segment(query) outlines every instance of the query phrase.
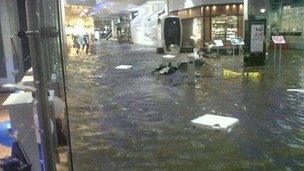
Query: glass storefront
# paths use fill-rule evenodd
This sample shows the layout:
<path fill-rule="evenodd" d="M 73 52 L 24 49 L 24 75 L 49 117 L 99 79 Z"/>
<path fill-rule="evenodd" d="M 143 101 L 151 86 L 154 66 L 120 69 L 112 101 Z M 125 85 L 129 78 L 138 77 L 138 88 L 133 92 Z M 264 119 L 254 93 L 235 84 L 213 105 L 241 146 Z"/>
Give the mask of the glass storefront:
<path fill-rule="evenodd" d="M 288 47 L 292 49 L 304 49 L 304 42 L 303 44 L 304 36 L 304 2 L 293 2 L 295 3 L 287 2 L 282 2 L 272 1 L 271 4 L 271 10 L 269 16 L 269 20 L 271 29 L 270 32 L 271 36 L 274 35 L 281 35 L 285 37 L 287 42 L 288 42 Z"/>
<path fill-rule="evenodd" d="M 228 41 L 230 37 L 243 37 L 243 33 L 244 27 L 243 19 L 244 11 L 243 4 L 221 4 L 217 5 L 205 5 L 177 11 L 172 11 L 171 14 L 179 16 L 184 20 L 188 20 L 188 21 L 185 21 L 185 31 L 190 32 L 188 28 L 190 23 L 194 27 L 191 30 L 192 33 L 187 35 L 183 35 L 183 38 L 189 39 L 190 37 L 195 38 L 198 47 L 203 47 L 205 43 L 209 43 L 216 39 L 220 39 L 224 41 Z M 189 20 L 193 22 L 189 23 Z"/>
<path fill-rule="evenodd" d="M 196 5 L 191 1 L 173 0 L 190 8 L 170 12 L 181 17 L 183 30 L 175 26 L 177 20 L 172 20 L 172 25 L 160 29 L 162 17 L 168 14 L 163 8 L 158 9 L 158 1 L 141 2 L 136 1 L 97 1 L 98 8 L 64 4 L 60 7 L 59 1 L 34 1 L 28 0 L 26 8 L 28 33 L 24 33 L 29 39 L 30 53 L 33 66 L 33 89 L 24 91 L 32 101 L 26 105 L 29 110 L 29 124 L 24 124 L 24 118 L 11 117 L 12 128 L 17 129 L 16 139 L 25 145 L 27 154 L 40 150 L 33 162 L 34 170 L 43 166 L 51 170 L 69 170 L 93 170 L 267 170 L 302 170 L 304 161 L 303 110 L 304 101 L 301 95 L 304 85 L 303 68 L 304 64 L 303 53 L 304 45 L 304 4 L 297 1 L 270 0 L 266 1 L 250 0 L 258 15 L 251 11 L 245 24 L 243 3 Z M 164 39 L 174 39 L 175 44 L 181 40 L 184 47 L 198 46 L 203 48 L 193 53 L 182 52 L 177 55 L 158 53 L 155 46 L 148 43 L 146 38 L 157 41 L 157 32 L 162 32 Z M 243 45 L 234 45 L 228 41 L 234 37 L 244 37 L 250 48 L 262 47 L 258 54 L 247 58 L 257 58 L 267 52 L 267 58 L 260 58 L 264 63 L 259 67 L 248 67 L 244 65 Z M 278 55 L 274 55 L 270 42 L 273 35 L 283 35 L 286 39 L 285 51 Z M 8 35 L 0 34 L 0 78 L 10 73 L 5 71 L 4 49 L 2 40 Z M 55 115 L 55 100 L 50 99 L 53 89 L 61 107 L 60 114 Z M 74 46 L 81 41 L 89 41 L 81 44 L 91 49 L 94 44 L 96 53 L 85 54 L 84 47 Z M 10 107 L 8 112 L 25 113 L 23 106 L 15 110 L 16 106 Z M 203 116 L 214 116 L 203 123 L 194 123 Z M 129 17 L 130 11 L 134 12 L 143 11 L 133 18 Z M 129 41 L 122 41 L 118 35 L 127 35 Z M 35 149 L 28 150 L 28 145 L 35 144 Z M 219 40 L 223 45 L 215 46 L 215 40 Z M 176 50 L 172 42 L 165 45 Z M 66 16 L 60 16 L 60 9 L 65 11 Z M 244 30 L 247 26 L 246 35 L 250 35 L 249 40 L 244 34 Z M 16 118 L 23 124 L 15 124 Z M 175 29 L 179 33 L 172 36 Z M 63 53 L 70 48 L 69 54 Z M 69 124 L 71 124 L 71 136 L 69 130 Z M 130 41 L 136 37 L 138 41 Z M 248 51 L 249 55 L 256 51 Z M 60 144 L 60 137 L 64 143 Z"/>

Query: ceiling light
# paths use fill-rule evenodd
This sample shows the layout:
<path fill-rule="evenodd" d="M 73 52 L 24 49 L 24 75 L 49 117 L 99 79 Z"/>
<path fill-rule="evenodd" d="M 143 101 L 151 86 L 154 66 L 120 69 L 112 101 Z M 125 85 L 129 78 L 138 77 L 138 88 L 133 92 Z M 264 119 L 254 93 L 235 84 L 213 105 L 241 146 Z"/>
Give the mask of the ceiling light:
<path fill-rule="evenodd" d="M 267 9 L 263 8 L 259 10 L 261 11 L 260 12 L 263 14 L 267 11 L 265 10 Z"/>

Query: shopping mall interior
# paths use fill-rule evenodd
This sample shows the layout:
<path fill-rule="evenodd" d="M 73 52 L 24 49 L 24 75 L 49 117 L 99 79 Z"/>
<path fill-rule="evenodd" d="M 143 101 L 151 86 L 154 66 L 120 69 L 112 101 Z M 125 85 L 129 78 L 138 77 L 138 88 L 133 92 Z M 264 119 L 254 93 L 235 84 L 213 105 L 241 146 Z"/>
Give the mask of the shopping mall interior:
<path fill-rule="evenodd" d="M 45 171 L 88 170 L 92 171 L 109 170 L 286 170 L 304 170 L 304 0 L 118 0 L 0 0 L 0 170 Z"/>

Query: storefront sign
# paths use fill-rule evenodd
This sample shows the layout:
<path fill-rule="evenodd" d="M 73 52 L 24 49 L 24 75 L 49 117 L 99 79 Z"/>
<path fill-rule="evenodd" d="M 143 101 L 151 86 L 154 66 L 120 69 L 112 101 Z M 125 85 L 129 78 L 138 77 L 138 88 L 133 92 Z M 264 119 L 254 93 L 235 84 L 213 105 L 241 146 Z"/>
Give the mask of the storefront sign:
<path fill-rule="evenodd" d="M 265 29 L 264 24 L 252 24 L 251 27 L 251 44 L 250 49 L 251 53 L 258 52 L 262 53 L 263 51 L 264 53 L 264 41 Z"/>
<path fill-rule="evenodd" d="M 272 39 L 275 44 L 282 44 L 280 45 L 286 44 L 286 42 L 283 36 L 272 36 Z"/>

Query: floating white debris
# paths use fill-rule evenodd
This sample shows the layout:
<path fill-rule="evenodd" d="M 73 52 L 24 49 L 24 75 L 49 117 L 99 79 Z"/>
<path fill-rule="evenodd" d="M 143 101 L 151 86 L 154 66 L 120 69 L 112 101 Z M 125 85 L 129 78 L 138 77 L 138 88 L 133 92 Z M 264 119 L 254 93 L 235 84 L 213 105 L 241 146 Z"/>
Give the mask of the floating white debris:
<path fill-rule="evenodd" d="M 170 69 L 169 67 L 165 67 L 167 68 L 163 68 L 163 69 L 159 71 L 159 74 L 163 75 L 168 73 Z"/>
<path fill-rule="evenodd" d="M 116 67 L 115 68 L 115 69 L 122 70 L 128 70 L 132 69 L 132 65 L 120 65 Z"/>
<path fill-rule="evenodd" d="M 202 128 L 207 129 L 213 129 L 225 131 L 230 132 L 235 125 L 239 123 L 239 120 L 235 118 L 229 117 L 220 116 L 208 114 L 193 120 L 191 122 L 195 125 Z"/>
<path fill-rule="evenodd" d="M 297 92 L 304 93 L 304 89 L 287 89 L 288 92 Z"/>
<path fill-rule="evenodd" d="M 164 55 L 163 58 L 170 59 L 175 58 L 175 55 Z"/>

